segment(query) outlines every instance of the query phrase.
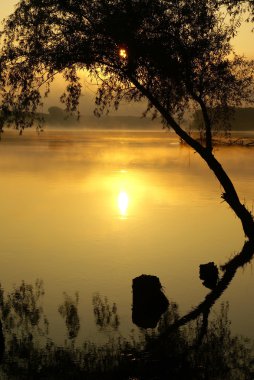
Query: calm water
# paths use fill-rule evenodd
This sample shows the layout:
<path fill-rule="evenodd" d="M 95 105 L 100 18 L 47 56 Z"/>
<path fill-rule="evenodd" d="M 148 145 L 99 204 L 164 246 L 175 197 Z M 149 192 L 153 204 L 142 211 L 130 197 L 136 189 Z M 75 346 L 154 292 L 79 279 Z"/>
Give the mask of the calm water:
<path fill-rule="evenodd" d="M 198 156 L 193 151 L 179 145 L 177 139 L 165 132 L 112 132 L 46 131 L 39 136 L 30 131 L 21 136 L 9 132 L 4 134 L 0 146 L 1 230 L 0 282 L 7 291 L 23 280 L 33 284 L 37 278 L 42 279 L 45 287 L 44 308 L 50 323 L 50 334 L 58 342 L 63 342 L 66 333 L 63 321 L 57 310 L 63 299 L 63 291 L 72 297 L 78 290 L 81 327 L 79 339 L 87 338 L 97 341 L 99 332 L 94 323 L 92 297 L 96 292 L 108 297 L 109 302 L 116 302 L 120 319 L 120 333 L 127 336 L 133 327 L 131 320 L 131 307 L 132 301 L 131 284 L 133 278 L 143 273 L 157 275 L 160 279 L 168 298 L 178 303 L 181 315 L 200 302 L 207 292 L 199 280 L 199 264 L 213 261 L 219 265 L 228 260 L 232 254 L 241 249 L 244 239 L 240 224 L 226 204 L 220 200 L 221 190 L 215 178 Z M 254 324 L 254 278 L 251 264 L 238 273 L 230 287 L 220 299 L 230 301 L 230 315 L 233 331 L 254 338 L 253 328 Z M 252 209 L 254 198 L 254 149 L 248 148 L 227 147 L 216 149 L 216 154 L 224 165 L 234 182 L 242 200 Z"/>

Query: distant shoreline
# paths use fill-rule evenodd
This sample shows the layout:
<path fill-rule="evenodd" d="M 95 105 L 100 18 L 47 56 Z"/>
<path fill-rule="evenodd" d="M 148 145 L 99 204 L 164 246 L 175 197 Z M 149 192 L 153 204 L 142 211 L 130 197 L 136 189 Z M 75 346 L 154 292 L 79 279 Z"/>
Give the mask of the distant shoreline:
<path fill-rule="evenodd" d="M 237 130 L 237 131 L 232 130 L 227 137 L 223 136 L 224 135 L 219 136 L 215 136 L 213 139 L 213 145 L 216 146 L 239 146 L 250 147 L 254 147 L 254 131 L 241 131 Z M 197 131 L 193 131 L 191 136 L 200 142 L 204 142 L 205 141 L 204 137 L 202 140 L 199 136 L 199 132 Z M 188 145 L 184 141 L 180 139 L 180 143 L 184 145 Z"/>
<path fill-rule="evenodd" d="M 153 128 L 131 127 L 133 128 L 125 127 L 118 128 L 116 127 L 112 128 L 108 126 L 103 128 L 96 126 L 86 126 L 82 125 L 78 126 L 74 125 L 62 126 L 45 124 L 41 131 L 37 132 L 35 128 L 29 128 L 24 130 L 21 137 L 15 128 L 10 127 L 5 129 L 1 137 L 2 141 L 13 141 L 20 138 L 24 141 L 24 140 L 32 138 L 34 142 L 37 136 L 39 140 L 47 138 L 47 134 L 58 133 L 63 137 L 64 135 L 69 136 L 76 133 L 80 135 L 80 138 L 86 134 L 104 134 L 120 135 L 124 138 L 128 138 L 132 135 L 134 136 L 142 133 L 144 138 L 150 138 L 152 135 L 157 138 L 165 139 L 165 143 L 168 138 L 173 139 L 179 143 L 179 145 L 188 146 L 172 129 L 162 128 L 161 124 Z M 214 146 L 233 146 L 254 147 L 254 131 L 235 131 L 233 129 L 228 137 L 224 137 L 223 134 L 214 137 L 213 142 Z M 201 142 L 199 131 L 195 130 L 187 133 L 190 133 L 192 137 Z"/>

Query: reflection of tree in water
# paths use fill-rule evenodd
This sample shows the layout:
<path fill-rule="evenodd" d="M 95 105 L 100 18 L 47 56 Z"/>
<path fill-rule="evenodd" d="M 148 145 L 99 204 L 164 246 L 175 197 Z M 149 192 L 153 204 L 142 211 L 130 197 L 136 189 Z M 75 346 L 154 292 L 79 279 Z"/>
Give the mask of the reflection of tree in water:
<path fill-rule="evenodd" d="M 107 297 L 102 298 L 97 292 L 93 297 L 92 301 L 93 305 L 93 310 L 95 318 L 95 322 L 98 327 L 102 330 L 109 327 L 115 329 L 113 330 L 117 330 L 120 324 L 119 317 L 117 313 L 117 307 L 115 303 L 114 302 L 111 306 L 109 303 Z"/>
<path fill-rule="evenodd" d="M 41 305 L 41 300 L 44 294 L 44 290 L 42 281 L 37 280 L 34 285 L 28 284 L 23 281 L 19 286 L 14 286 L 12 291 L 6 294 L 1 285 L 0 292 L 0 312 L 3 329 L 3 334 L 5 342 L 5 351 L 3 368 L 9 368 L 7 372 L 11 371 L 11 374 L 16 375 L 20 373 L 21 379 L 23 370 L 31 371 L 35 370 L 36 365 L 32 358 L 35 352 L 35 348 L 41 344 L 46 344 L 45 339 L 48 334 L 48 322 Z"/>
<path fill-rule="evenodd" d="M 47 334 L 48 332 L 48 322 L 43 312 L 43 308 L 40 304 L 40 300 L 44 294 L 44 290 L 42 281 L 37 280 L 34 285 L 27 284 L 23 281 L 19 286 L 14 286 L 13 290 L 6 295 L 1 285 L 0 290 L 1 319 L 3 323 L 5 336 L 10 337 L 9 345 L 13 345 L 16 341 L 17 346 L 23 339 L 31 341 Z"/>
<path fill-rule="evenodd" d="M 64 319 L 65 317 L 65 322 L 68 332 L 68 337 L 69 339 L 73 339 L 77 337 L 80 327 L 80 323 L 78 313 L 78 308 L 79 296 L 77 292 L 75 294 L 75 299 L 73 300 L 70 296 L 65 293 L 64 294 L 64 302 L 63 304 L 59 306 L 58 310 L 60 314 Z"/>
<path fill-rule="evenodd" d="M 5 323 L 5 327 L 7 330 L 11 330 L 15 329 L 21 333 L 25 331 L 30 330 L 32 326 L 36 327 L 41 332 L 40 324 L 43 323 L 44 327 L 47 325 L 47 320 L 43 315 L 43 311 L 42 307 L 38 303 L 38 302 L 44 294 L 44 290 L 42 281 L 37 280 L 34 286 L 30 284 L 26 284 L 23 280 L 19 286 L 15 286 L 12 291 L 5 296 L 3 287 L 0 288 L 0 301 L 2 318 Z M 20 326 L 25 330 L 18 330 Z"/>
<path fill-rule="evenodd" d="M 242 337 L 232 336 L 230 329 L 230 322 L 228 318 L 228 304 L 221 304 L 221 308 L 218 314 L 208 325 L 206 334 L 200 343 L 200 330 L 202 330 L 202 320 L 198 319 L 194 322 L 187 325 L 180 329 L 172 330 L 166 338 L 165 333 L 170 325 L 174 325 L 178 319 L 177 305 L 173 304 L 170 309 L 163 317 L 158 326 L 158 334 L 152 334 L 147 337 L 147 341 L 146 348 L 149 353 L 147 364 L 147 369 L 150 373 L 154 372 L 156 379 L 156 372 L 161 371 L 162 376 L 158 379 L 214 379 L 218 380 L 225 379 L 231 380 L 252 379 L 254 374 L 253 357 L 253 352 L 246 342 Z"/>
<path fill-rule="evenodd" d="M 163 316 L 156 329 L 140 330 L 140 335 L 136 339 L 133 334 L 128 340 L 120 335 L 116 336 L 111 336 L 106 344 L 100 345 L 87 341 L 78 346 L 73 338 L 79 330 L 78 305 L 78 295 L 73 299 L 64 293 L 64 302 L 59 308 L 60 313 L 64 317 L 68 333 L 68 339 L 64 346 L 57 346 L 50 338 L 48 332 L 48 323 L 43 311 L 42 303 L 44 292 L 42 282 L 37 281 L 33 286 L 22 282 L 20 286 L 15 286 L 11 292 L 5 294 L 2 286 L 0 291 L 1 317 L 5 342 L 5 353 L 1 364 L 0 379 L 55 379 L 128 380 L 132 379 L 143 380 L 181 379 L 196 380 L 206 379 L 227 380 L 252 380 L 254 375 L 253 352 L 243 338 L 231 336 L 230 323 L 227 317 L 228 305 L 222 305 L 219 315 L 209 322 L 206 334 L 200 342 L 199 338 L 202 322 L 201 318 L 177 329 L 169 330 L 169 326 L 174 326 L 179 320 L 177 305 L 171 301 L 168 310 Z M 110 303 L 107 299 L 96 295 L 93 300 L 95 311 L 95 321 L 101 329 L 110 327 L 112 332 L 118 318 L 116 305 Z"/>
<path fill-rule="evenodd" d="M 205 266 L 207 270 L 210 266 L 210 268 L 203 279 L 204 273 L 200 274 L 200 278 L 204 280 L 203 285 L 207 287 L 212 288 L 210 292 L 206 295 L 203 301 L 189 312 L 180 318 L 174 323 L 167 328 L 164 333 L 165 336 L 171 331 L 187 324 L 201 317 L 202 315 L 203 321 L 202 326 L 201 337 L 205 334 L 208 321 L 208 317 L 211 310 L 213 306 L 227 288 L 233 279 L 238 269 L 243 267 L 251 261 L 253 256 L 254 248 L 254 241 L 247 240 L 244 244 L 241 251 L 237 254 L 225 264 L 220 267 L 223 273 L 219 278 L 217 269 L 213 262 L 206 264 L 201 264 L 200 269 Z M 212 272 L 212 278 L 216 277 L 216 281 L 210 287 L 210 276 Z M 206 282 L 209 278 L 209 284 Z M 214 276 L 215 272 L 217 274 Z"/>

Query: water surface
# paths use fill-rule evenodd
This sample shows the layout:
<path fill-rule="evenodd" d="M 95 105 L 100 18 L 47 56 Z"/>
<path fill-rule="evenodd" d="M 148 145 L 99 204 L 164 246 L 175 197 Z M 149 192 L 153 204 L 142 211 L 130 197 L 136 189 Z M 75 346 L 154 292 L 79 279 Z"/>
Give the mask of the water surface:
<path fill-rule="evenodd" d="M 79 311 L 81 319 L 80 338 L 98 339 L 98 331 L 94 323 L 92 297 L 97 292 L 117 304 L 120 321 L 120 333 L 127 336 L 133 327 L 131 320 L 131 306 L 132 302 L 131 285 L 133 278 L 143 273 L 155 275 L 159 277 L 169 300 L 173 300 L 179 304 L 181 314 L 186 312 L 202 300 L 209 290 L 202 286 L 198 274 L 199 264 L 213 261 L 218 265 L 222 264 L 242 248 L 244 237 L 240 224 L 229 207 L 219 198 L 222 191 L 214 176 L 194 151 L 179 144 L 178 139 L 167 132 L 89 131 L 46 131 L 39 135 L 32 131 L 26 131 L 22 137 L 13 132 L 5 132 L 0 145 L 1 227 L 1 250 L 0 261 L 2 286 L 7 290 L 22 280 L 32 284 L 38 278 L 43 279 L 45 288 L 44 307 L 50 322 L 50 333 L 58 342 L 62 342 L 66 334 L 63 321 L 57 310 L 65 292 L 71 296 L 79 292 Z M 254 280 L 251 265 L 240 271 L 221 299 L 230 301 L 230 315 L 234 332 L 253 337 L 254 306 L 252 301 Z M 254 149 L 239 147 L 221 147 L 214 151 L 233 180 L 242 200 L 252 209 L 254 197 Z"/>

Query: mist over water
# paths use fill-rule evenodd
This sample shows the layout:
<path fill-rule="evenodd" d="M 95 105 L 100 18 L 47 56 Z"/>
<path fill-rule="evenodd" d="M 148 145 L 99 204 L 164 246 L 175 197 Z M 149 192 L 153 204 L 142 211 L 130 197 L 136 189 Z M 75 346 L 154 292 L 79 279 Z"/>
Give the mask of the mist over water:
<path fill-rule="evenodd" d="M 7 291 L 22 280 L 33 283 L 37 278 L 43 279 L 45 288 L 44 307 L 51 324 L 51 335 L 60 343 L 64 338 L 64 324 L 57 310 L 63 299 L 63 291 L 73 296 L 77 290 L 80 296 L 79 309 L 81 320 L 80 338 L 98 339 L 98 331 L 94 323 L 92 298 L 95 293 L 99 293 L 117 304 L 120 321 L 120 332 L 127 336 L 133 327 L 131 320 L 131 283 L 133 278 L 144 273 L 158 276 L 164 288 L 167 298 L 179 304 L 180 313 L 184 313 L 200 302 L 207 292 L 200 281 L 198 272 L 199 264 L 213 261 L 218 265 L 222 264 L 241 248 L 244 238 L 240 223 L 220 197 L 222 191 L 213 175 L 197 155 L 190 149 L 181 145 L 174 135 L 164 131 L 153 132 L 101 131 L 52 131 L 47 130 L 38 136 L 34 131 L 25 131 L 23 137 L 8 131 L 4 133 L 0 146 L 1 226 L 1 283 Z M 254 307 L 252 302 L 254 281 L 251 264 L 244 271 L 240 271 L 221 299 L 230 302 L 230 315 L 233 331 L 253 338 Z M 242 200 L 252 209 L 254 197 L 253 179 L 254 175 L 254 152 L 253 148 L 221 147 L 214 150 L 234 182 Z"/>

